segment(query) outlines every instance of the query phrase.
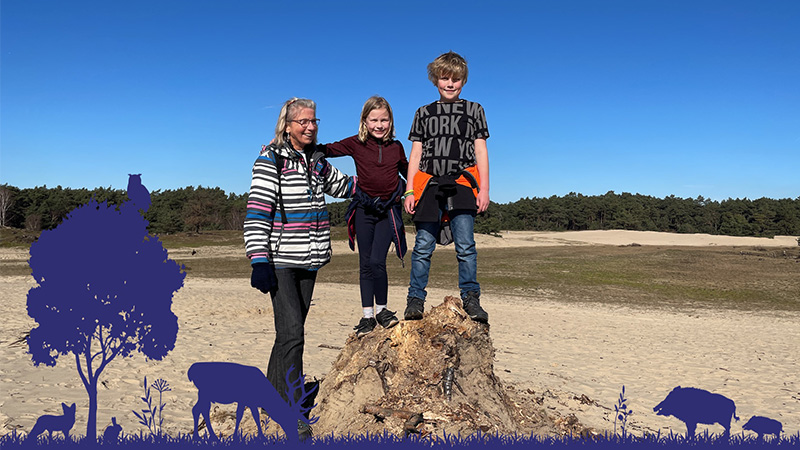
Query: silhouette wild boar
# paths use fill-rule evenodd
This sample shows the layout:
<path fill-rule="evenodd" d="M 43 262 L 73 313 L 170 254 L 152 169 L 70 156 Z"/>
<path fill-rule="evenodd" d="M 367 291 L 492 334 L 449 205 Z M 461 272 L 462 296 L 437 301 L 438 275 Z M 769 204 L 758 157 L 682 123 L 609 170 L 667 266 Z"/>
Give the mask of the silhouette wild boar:
<path fill-rule="evenodd" d="M 687 428 L 687 437 L 694 437 L 697 424 L 712 424 L 717 423 L 725 427 L 725 435 L 729 437 L 732 417 L 739 420 L 735 415 L 735 405 L 733 401 L 724 396 L 700 389 L 690 387 L 684 388 L 677 386 L 653 409 L 658 415 L 673 416 L 685 423 Z"/>
<path fill-rule="evenodd" d="M 783 430 L 782 427 L 782 423 L 773 419 L 761 416 L 752 416 L 742 428 L 757 433 L 759 440 L 765 435 L 775 435 L 777 438 Z"/>
<path fill-rule="evenodd" d="M 200 413 L 204 417 L 210 438 L 214 440 L 218 439 L 213 430 L 210 419 L 210 407 L 212 402 L 227 404 L 237 403 L 236 417 L 234 435 L 238 434 L 239 427 L 245 408 L 249 408 L 257 425 L 259 436 L 264 437 L 260 421 L 259 407 L 264 409 L 271 419 L 282 428 L 286 436 L 287 442 L 299 443 L 298 420 L 311 424 L 317 419 L 306 419 L 305 414 L 314 406 L 306 407 L 302 404 L 316 389 L 306 390 L 304 383 L 305 377 L 301 374 L 292 381 L 289 374 L 295 369 L 291 366 L 286 376 L 288 402 L 283 399 L 259 368 L 227 362 L 196 362 L 190 367 L 187 373 L 189 380 L 193 382 L 198 389 L 198 401 L 192 409 L 194 424 L 194 432 L 198 433 L 198 424 Z"/>

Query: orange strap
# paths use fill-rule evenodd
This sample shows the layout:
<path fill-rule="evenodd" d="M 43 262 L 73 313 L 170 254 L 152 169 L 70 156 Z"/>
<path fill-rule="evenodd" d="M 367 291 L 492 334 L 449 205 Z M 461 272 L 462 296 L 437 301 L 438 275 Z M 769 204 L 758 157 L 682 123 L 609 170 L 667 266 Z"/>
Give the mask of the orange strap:
<path fill-rule="evenodd" d="M 415 204 L 418 203 L 433 176 L 424 172 L 420 171 L 415 175 L 413 182 L 414 195 L 415 199 Z M 462 174 L 456 181 L 459 184 L 472 188 L 474 196 L 477 198 L 478 193 L 478 189 L 473 187 L 469 180 Z M 480 177 L 476 164 L 465 169 L 464 170 L 470 173 L 475 179 L 477 183 L 477 186 L 480 186 Z"/>

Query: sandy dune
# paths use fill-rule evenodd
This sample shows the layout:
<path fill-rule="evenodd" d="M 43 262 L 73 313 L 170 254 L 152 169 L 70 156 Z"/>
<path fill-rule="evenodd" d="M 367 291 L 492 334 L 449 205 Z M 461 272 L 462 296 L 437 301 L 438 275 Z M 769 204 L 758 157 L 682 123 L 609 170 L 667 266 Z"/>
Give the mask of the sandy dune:
<path fill-rule="evenodd" d="M 623 384 L 632 410 L 628 429 L 638 435 L 645 431 L 686 432 L 683 423 L 673 418 L 657 416 L 651 410 L 675 385 L 700 387 L 734 399 L 740 421 L 734 422 L 732 432 L 737 434 L 750 415 L 764 415 L 781 421 L 787 434 L 800 432 L 800 314 L 757 314 L 734 312 L 656 311 L 556 302 L 551 297 L 541 298 L 485 295 L 482 302 L 490 315 L 491 334 L 496 350 L 495 372 L 501 380 L 544 396 L 544 406 L 553 415 L 575 414 L 584 424 L 603 430 L 613 430 L 613 408 Z M 180 329 L 175 349 L 162 361 L 147 361 L 141 354 L 111 362 L 103 376 L 99 395 L 98 430 L 101 434 L 114 415 L 127 434 L 143 430 L 131 411 L 142 409 L 143 379 L 164 378 L 173 389 L 163 395 L 165 431 L 175 434 L 191 431 L 191 408 L 196 398 L 196 390 L 186 377 L 186 370 L 195 361 L 227 360 L 265 368 L 274 335 L 271 308 L 265 296 L 250 288 L 246 280 L 190 278 L 174 298 L 173 310 L 179 317 Z M 38 415 L 60 413 L 60 402 L 77 402 L 77 420 L 73 433 L 85 434 L 88 399 L 77 375 L 74 358 L 62 355 L 56 368 L 34 367 L 24 345 L 13 343 L 35 325 L 26 312 L 26 293 L 34 284 L 30 277 L 1 276 L 0 329 L 0 423 L 5 434 L 12 430 L 29 431 Z M 717 245 L 773 247 L 798 245 L 795 237 L 749 238 L 620 231 L 590 231 L 562 233 L 509 232 L 498 238 L 479 236 L 479 247 L 566 245 L 615 245 L 700 246 Z M 318 284 L 308 322 L 305 361 L 307 375 L 323 378 L 358 318 L 358 287 L 346 285 Z M 21 264 L 29 257 L 25 251 L 1 249 L 0 265 Z M 404 287 L 390 287 L 390 308 L 402 311 L 406 294 Z M 429 302 L 437 304 L 447 295 L 457 294 L 454 290 L 430 290 Z M 201 249 L 222 256 L 238 253 L 234 246 Z M 697 431 L 722 432 L 721 426 L 700 426 Z M 582 405 L 581 395 L 594 402 Z"/>

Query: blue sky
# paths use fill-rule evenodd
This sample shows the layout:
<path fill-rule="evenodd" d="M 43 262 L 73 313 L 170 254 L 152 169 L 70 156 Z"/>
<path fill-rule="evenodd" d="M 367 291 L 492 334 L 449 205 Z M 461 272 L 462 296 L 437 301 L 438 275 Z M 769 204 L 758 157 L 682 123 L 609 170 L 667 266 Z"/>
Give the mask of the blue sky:
<path fill-rule="evenodd" d="M 387 97 L 394 110 L 398 137 L 409 152 L 408 132 L 415 109 L 438 98 L 426 76 L 426 63 L 450 49 L 467 58 L 471 74 L 461 97 L 483 104 L 488 119 L 492 201 L 501 202 L 578 192 L 587 195 L 628 192 L 656 196 L 727 198 L 798 198 L 800 192 L 800 2 L 794 0 L 712 1 L 602 0 L 403 2 L 329 1 L 107 1 L 3 0 L 0 9 L 0 114 L 0 182 L 20 187 L 126 187 L 128 173 L 139 173 L 150 190 L 217 185 L 228 192 L 245 193 L 249 189 L 250 169 L 262 143 L 270 142 L 280 105 L 293 95 L 317 100 L 321 143 L 355 135 L 362 103 L 372 94 Z M 335 159 L 334 164 L 350 174 L 355 171 L 350 159 Z"/>

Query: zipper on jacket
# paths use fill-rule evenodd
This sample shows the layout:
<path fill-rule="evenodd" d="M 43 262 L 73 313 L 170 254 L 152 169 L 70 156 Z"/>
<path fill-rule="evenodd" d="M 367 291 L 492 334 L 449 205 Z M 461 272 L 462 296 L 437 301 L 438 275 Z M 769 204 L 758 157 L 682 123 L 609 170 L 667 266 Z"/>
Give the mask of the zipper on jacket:
<path fill-rule="evenodd" d="M 379 155 L 378 162 L 379 164 L 382 163 L 382 144 L 379 144 Z"/>

